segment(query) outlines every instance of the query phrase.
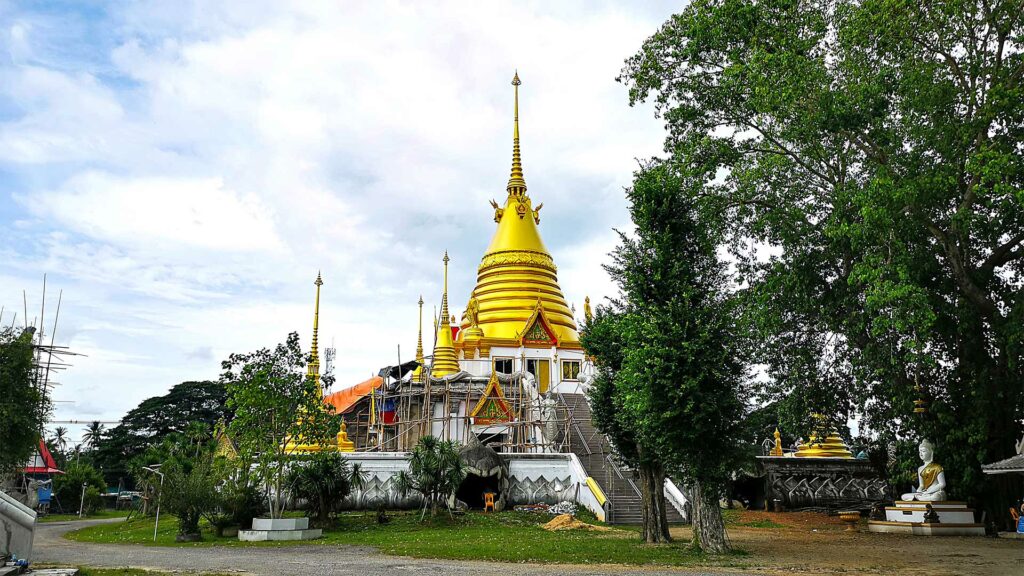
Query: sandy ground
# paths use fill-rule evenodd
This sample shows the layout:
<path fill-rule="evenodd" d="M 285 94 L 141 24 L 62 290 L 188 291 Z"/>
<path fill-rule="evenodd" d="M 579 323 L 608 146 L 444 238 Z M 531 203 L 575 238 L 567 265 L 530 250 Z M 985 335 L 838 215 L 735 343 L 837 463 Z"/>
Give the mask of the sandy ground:
<path fill-rule="evenodd" d="M 863 520 L 857 533 L 844 532 L 845 525 L 837 518 L 808 513 L 783 513 L 743 512 L 740 523 L 766 519 L 785 526 L 781 528 L 730 527 L 729 534 L 733 545 L 750 553 L 745 560 L 753 564 L 742 571 L 769 574 L 845 575 L 949 576 L 971 575 L 988 576 L 1024 576 L 1024 541 L 984 537 L 932 537 L 868 533 Z M 674 538 L 687 539 L 691 536 L 688 527 L 672 528 Z"/>

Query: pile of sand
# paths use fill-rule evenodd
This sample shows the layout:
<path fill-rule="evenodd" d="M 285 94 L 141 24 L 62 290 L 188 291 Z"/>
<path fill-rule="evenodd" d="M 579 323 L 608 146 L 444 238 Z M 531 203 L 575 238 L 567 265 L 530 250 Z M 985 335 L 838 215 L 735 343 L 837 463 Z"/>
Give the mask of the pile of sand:
<path fill-rule="evenodd" d="M 589 524 L 578 520 L 573 516 L 569 514 L 561 514 L 542 526 L 545 530 L 554 531 L 579 529 L 597 531 L 610 531 L 611 528 Z"/>

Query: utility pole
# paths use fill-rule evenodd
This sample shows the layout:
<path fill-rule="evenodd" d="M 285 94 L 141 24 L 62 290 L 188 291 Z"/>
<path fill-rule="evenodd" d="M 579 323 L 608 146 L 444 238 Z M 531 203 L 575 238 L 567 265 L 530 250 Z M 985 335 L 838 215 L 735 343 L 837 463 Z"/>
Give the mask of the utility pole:
<path fill-rule="evenodd" d="M 160 477 L 160 488 L 157 494 L 157 503 L 155 524 L 154 528 L 153 541 L 156 542 L 158 529 L 160 513 L 160 502 L 162 498 L 162 491 L 164 479 L 164 474 L 157 469 L 161 466 L 158 464 L 151 467 L 143 467 L 143 469 L 153 473 Z"/>

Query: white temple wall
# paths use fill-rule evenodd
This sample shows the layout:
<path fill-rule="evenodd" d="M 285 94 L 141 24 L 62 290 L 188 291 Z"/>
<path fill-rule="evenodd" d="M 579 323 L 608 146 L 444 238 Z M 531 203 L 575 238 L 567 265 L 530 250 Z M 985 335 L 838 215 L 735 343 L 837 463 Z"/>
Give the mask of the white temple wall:
<path fill-rule="evenodd" d="M 589 485 L 587 475 L 575 454 L 502 454 L 498 454 L 509 464 L 509 492 L 506 496 L 509 505 L 545 503 L 552 504 L 567 500 L 590 510 L 602 521 L 606 516 L 603 504 L 604 494 Z M 415 508 L 422 500 L 412 493 L 403 499 L 397 492 L 397 476 L 399 472 L 408 470 L 408 452 L 369 452 L 345 454 L 350 464 L 359 463 L 366 476 L 364 489 L 353 493 L 342 506 L 348 509 L 375 509 L 382 504 L 387 508 Z"/>

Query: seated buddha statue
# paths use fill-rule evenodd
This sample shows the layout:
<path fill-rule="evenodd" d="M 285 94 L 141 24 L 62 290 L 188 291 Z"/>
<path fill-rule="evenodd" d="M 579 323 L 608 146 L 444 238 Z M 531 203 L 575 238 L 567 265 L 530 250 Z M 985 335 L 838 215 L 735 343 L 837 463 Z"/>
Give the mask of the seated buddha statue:
<path fill-rule="evenodd" d="M 918 470 L 918 485 L 915 491 L 901 495 L 901 501 L 922 501 L 927 502 L 942 501 L 946 499 L 946 494 L 945 490 L 946 484 L 944 473 L 942 466 L 933 462 L 934 448 L 932 443 L 926 439 L 921 442 L 919 449 L 919 454 L 924 463 Z"/>

